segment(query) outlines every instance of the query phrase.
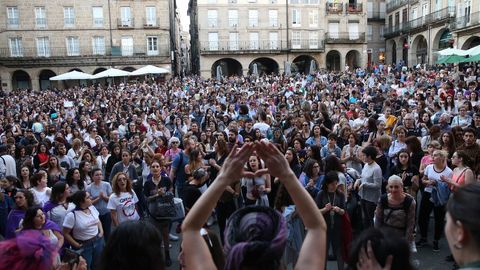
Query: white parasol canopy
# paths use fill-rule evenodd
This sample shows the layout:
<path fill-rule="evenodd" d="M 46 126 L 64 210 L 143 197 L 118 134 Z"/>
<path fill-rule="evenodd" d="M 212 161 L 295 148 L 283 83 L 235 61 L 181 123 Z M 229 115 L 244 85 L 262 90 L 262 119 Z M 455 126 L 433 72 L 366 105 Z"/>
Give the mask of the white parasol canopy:
<path fill-rule="evenodd" d="M 50 78 L 49 80 L 53 81 L 72 80 L 82 80 L 91 79 L 92 77 L 92 75 L 74 70 L 75 71 L 73 71 L 55 76 Z"/>
<path fill-rule="evenodd" d="M 164 68 L 158 67 L 152 65 L 148 65 L 146 66 L 141 68 L 130 73 L 130 76 L 134 76 L 150 74 L 166 74 L 170 73 L 170 71 Z"/>
<path fill-rule="evenodd" d="M 468 55 L 468 51 L 464 50 L 451 48 L 448 48 L 437 52 L 439 55 L 444 56 L 456 55 L 459 56 L 464 56 Z"/>
<path fill-rule="evenodd" d="M 91 79 L 95 79 L 111 77 L 125 77 L 130 75 L 130 72 L 113 68 L 109 68 L 111 69 L 106 70 L 92 76 Z"/>

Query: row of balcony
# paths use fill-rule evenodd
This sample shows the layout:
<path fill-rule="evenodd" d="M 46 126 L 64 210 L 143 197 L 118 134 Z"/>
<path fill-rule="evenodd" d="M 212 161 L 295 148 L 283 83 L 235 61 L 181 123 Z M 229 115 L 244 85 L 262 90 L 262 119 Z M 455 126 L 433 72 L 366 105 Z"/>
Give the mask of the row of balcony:
<path fill-rule="evenodd" d="M 0 48 L 0 59 L 15 58 L 54 58 L 77 57 L 93 57 L 116 56 L 169 56 L 169 51 L 168 46 L 159 46 L 157 50 L 148 50 L 147 48 L 140 46 L 125 46 L 127 47 L 113 46 L 111 47 L 107 46 L 104 48 L 92 48 L 87 51 L 76 47 L 68 49 L 65 47 L 45 47 L 41 48 L 31 47 L 4 48 Z"/>
<path fill-rule="evenodd" d="M 386 5 L 386 9 L 387 13 L 389 13 L 403 6 L 410 5 L 410 6 L 418 2 L 420 0 L 390 0 L 392 1 L 388 1 Z"/>
<path fill-rule="evenodd" d="M 326 10 L 327 14 L 341 14 L 345 11 L 348 14 L 355 14 L 362 13 L 363 11 L 363 7 L 362 3 L 344 3 L 346 4 L 340 3 L 326 3 Z"/>
<path fill-rule="evenodd" d="M 369 11 L 371 12 L 367 12 L 367 19 L 372 20 L 385 20 L 386 15 L 385 12 L 375 11 Z"/>
<path fill-rule="evenodd" d="M 459 17 L 457 17 L 455 21 L 453 21 L 450 25 L 450 27 L 452 31 L 459 30 L 473 26 L 479 25 L 480 23 L 480 12 L 476 12 L 467 16 Z"/>
<path fill-rule="evenodd" d="M 422 27 L 426 27 L 430 24 L 438 23 L 447 20 L 451 19 L 455 17 L 455 7 L 449 7 L 442 9 L 429 14 L 407 22 L 408 23 L 404 23 L 392 26 L 386 26 L 384 29 L 384 35 L 386 38 L 398 35 L 400 33 L 404 33 L 409 31 L 413 31 Z"/>
<path fill-rule="evenodd" d="M 324 50 L 324 41 L 319 39 L 314 39 L 310 40 L 306 39 L 297 40 L 288 42 L 284 40 L 280 41 L 276 40 L 246 41 L 200 41 L 200 51 L 205 54 L 238 53 L 273 52 L 271 53 L 290 50 L 317 50 L 321 51 Z"/>
<path fill-rule="evenodd" d="M 120 18 L 118 19 L 117 20 L 117 25 L 118 29 L 132 29 L 136 27 L 134 18 Z M 157 18 L 148 19 L 144 18 L 142 24 L 143 28 L 159 28 L 159 19 Z"/>
<path fill-rule="evenodd" d="M 276 52 L 294 50 L 319 50 L 323 51 L 325 47 L 325 44 L 337 44 L 341 43 L 346 44 L 360 44 L 365 43 L 365 32 L 358 33 L 332 32 L 330 33 L 326 33 L 324 39 L 292 39 L 291 41 L 281 40 L 239 41 L 231 41 L 227 40 L 217 41 L 200 41 L 200 51 L 203 53 L 211 53 L 215 54 L 224 52 L 225 53 L 239 53 L 270 52 Z"/>
<path fill-rule="evenodd" d="M 117 29 L 130 29 L 139 28 L 139 26 L 135 24 L 135 18 L 117 18 Z M 160 22 L 159 18 L 143 18 L 141 27 L 145 29 L 149 29 L 149 28 L 153 29 L 160 28 Z M 18 18 L 7 18 L 7 27 L 10 29 L 20 29 L 20 22 Z M 47 28 L 48 26 L 46 18 L 37 18 L 34 20 L 36 28 Z M 72 28 L 76 26 L 75 18 L 64 18 L 64 26 Z M 105 27 L 105 22 L 103 18 L 93 18 L 93 27 Z"/>

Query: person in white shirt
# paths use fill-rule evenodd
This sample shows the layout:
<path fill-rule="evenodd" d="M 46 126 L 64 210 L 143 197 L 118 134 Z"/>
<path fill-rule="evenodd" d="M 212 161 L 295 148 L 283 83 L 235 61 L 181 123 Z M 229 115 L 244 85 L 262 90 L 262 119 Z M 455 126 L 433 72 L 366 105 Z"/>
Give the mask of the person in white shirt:
<path fill-rule="evenodd" d="M 107 207 L 111 212 L 111 216 L 114 226 L 118 226 L 120 223 L 131 220 L 139 220 L 140 218 L 136 206 L 136 204 L 139 200 L 137 196 L 132 188 L 132 182 L 125 173 L 122 172 L 115 175 L 112 180 L 112 185 L 113 193 L 110 195 Z"/>
<path fill-rule="evenodd" d="M 92 199 L 89 193 L 85 191 L 78 191 L 69 198 L 74 203 L 76 207 L 74 211 L 68 213 L 64 220 L 63 227 L 63 231 L 65 239 L 72 247 L 73 249 L 77 250 L 80 254 L 87 262 L 87 268 L 88 270 L 97 268 L 96 262 L 98 262 L 102 253 L 104 245 L 103 232 L 103 228 L 99 218 L 99 213 L 92 204 Z"/>
<path fill-rule="evenodd" d="M 457 126 L 464 128 L 469 127 L 472 122 L 472 118 L 471 116 L 467 114 L 467 107 L 465 106 L 463 106 L 459 108 L 459 114 L 454 117 L 451 123 L 451 125 L 452 127 Z"/>
<path fill-rule="evenodd" d="M 441 150 L 435 150 L 433 153 L 433 164 L 428 165 L 425 169 L 424 175 L 422 182 L 425 187 L 420 204 L 419 217 L 418 222 L 421 236 L 420 240 L 415 244 L 420 247 L 426 244 L 430 217 L 432 209 L 434 213 L 434 232 L 433 251 L 438 252 L 439 250 L 439 240 L 443 233 L 443 229 L 445 217 L 445 205 L 435 205 L 431 200 L 433 189 L 445 184 L 442 180 L 442 175 L 448 179 L 452 178 L 453 172 L 447 165 L 448 152 Z"/>
<path fill-rule="evenodd" d="M 33 186 L 30 190 L 34 196 L 34 205 L 38 206 L 43 208 L 44 204 L 48 202 L 50 198 L 51 190 L 47 185 L 47 174 L 45 171 L 41 171 L 32 176 L 31 181 L 31 182 Z"/>
<path fill-rule="evenodd" d="M 16 164 L 15 160 L 12 156 L 8 154 L 8 146 L 6 145 L 0 145 L 0 173 L 4 172 L 5 176 L 13 176 L 17 177 Z"/>
<path fill-rule="evenodd" d="M 258 121 L 260 122 L 258 122 L 253 125 L 253 129 L 259 129 L 262 134 L 265 138 L 268 138 L 268 131 L 270 130 L 270 126 L 266 123 L 267 117 L 266 113 L 264 111 L 260 111 L 257 113 Z"/>

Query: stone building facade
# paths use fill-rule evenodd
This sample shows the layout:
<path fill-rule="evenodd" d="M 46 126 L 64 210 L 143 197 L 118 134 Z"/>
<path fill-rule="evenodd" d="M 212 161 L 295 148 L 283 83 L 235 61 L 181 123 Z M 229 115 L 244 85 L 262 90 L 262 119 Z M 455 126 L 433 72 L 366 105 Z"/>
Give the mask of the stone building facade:
<path fill-rule="evenodd" d="M 372 66 L 379 63 L 384 63 L 385 59 L 385 44 L 384 31 L 386 11 L 386 5 L 385 0 L 368 0 L 367 5 L 367 42 L 368 46 L 367 51 L 367 65 Z"/>
<path fill-rule="evenodd" d="M 289 70 L 307 73 L 311 70 L 324 68 L 334 70 L 343 70 L 346 65 L 350 67 L 365 66 L 367 62 L 367 41 L 366 37 L 367 13 L 365 0 L 336 1 L 326 2 L 318 0 L 191 0 L 190 13 L 195 13 L 191 20 L 191 36 L 192 40 L 191 51 L 199 51 L 199 67 L 197 71 L 201 76 L 206 77 L 221 75 L 282 72 Z M 198 39 L 194 39 L 194 35 L 198 35 Z"/>
<path fill-rule="evenodd" d="M 480 0 L 392 0 L 387 2 L 387 12 L 386 25 L 384 33 L 386 40 L 386 59 L 387 63 L 398 63 L 401 61 L 405 63 L 409 66 L 414 66 L 419 64 L 434 65 L 438 59 L 436 52 L 443 49 L 452 47 L 462 49 L 468 49 L 480 44 Z"/>
<path fill-rule="evenodd" d="M 67 0 L 29 1 L 1 0 L 0 5 L 0 74 L 1 88 L 6 90 L 20 88 L 43 89 L 50 87 L 61 86 L 49 81 L 50 77 L 73 70 L 77 70 L 92 74 L 100 72 L 111 67 L 132 71 L 144 65 L 150 64 L 167 68 L 175 72 L 176 68 L 175 59 L 179 39 L 173 38 L 180 27 L 175 10 L 175 0 L 154 0 L 138 1 L 116 0 L 87 0 L 81 1 Z"/>

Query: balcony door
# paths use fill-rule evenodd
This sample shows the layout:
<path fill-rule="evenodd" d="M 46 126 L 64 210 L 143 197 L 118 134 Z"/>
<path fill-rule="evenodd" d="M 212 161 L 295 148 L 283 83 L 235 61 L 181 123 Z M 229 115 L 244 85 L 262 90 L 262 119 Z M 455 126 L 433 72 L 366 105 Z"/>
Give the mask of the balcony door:
<path fill-rule="evenodd" d="M 352 40 L 358 40 L 359 38 L 359 24 L 357 23 L 348 23 L 348 29 L 349 39 Z"/>
<path fill-rule="evenodd" d="M 128 27 L 132 26 L 132 22 L 131 9 L 130 7 L 121 7 L 121 24 L 122 26 L 126 26 Z"/>
<path fill-rule="evenodd" d="M 122 56 L 132 56 L 133 54 L 133 37 L 129 36 L 123 36 L 121 40 L 121 44 Z"/>

